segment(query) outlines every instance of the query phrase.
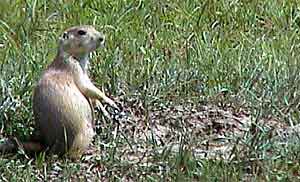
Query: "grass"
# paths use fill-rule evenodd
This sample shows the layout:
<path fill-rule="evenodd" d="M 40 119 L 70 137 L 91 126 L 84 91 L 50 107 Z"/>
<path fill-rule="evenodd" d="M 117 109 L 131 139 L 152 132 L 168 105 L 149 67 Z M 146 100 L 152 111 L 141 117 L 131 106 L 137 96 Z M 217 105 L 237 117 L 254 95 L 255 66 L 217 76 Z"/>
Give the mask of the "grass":
<path fill-rule="evenodd" d="M 51 61 L 56 54 L 57 39 L 66 27 L 81 24 L 92 24 L 106 35 L 106 48 L 95 53 L 91 62 L 91 77 L 96 85 L 103 88 L 122 105 L 123 109 L 118 122 L 112 122 L 97 113 L 98 122 L 97 135 L 94 142 L 98 152 L 90 156 L 86 156 L 77 162 L 40 155 L 32 158 L 22 153 L 0 157 L 0 179 L 12 181 L 28 181 L 58 179 L 70 180 L 79 179 L 90 179 L 164 181 L 182 180 L 195 181 L 217 181 L 264 180 L 293 181 L 299 178 L 299 155 L 298 138 L 280 143 L 273 141 L 272 132 L 276 129 L 298 124 L 300 116 L 299 109 L 300 89 L 299 58 L 300 49 L 299 44 L 300 9 L 298 1 L 269 1 L 265 0 L 243 1 L 208 0 L 204 1 L 99 1 L 50 1 L 40 0 L 15 1 L 1 0 L 0 5 L 0 90 L 0 136 L 17 136 L 22 139 L 27 138 L 33 131 L 34 126 L 31 105 L 32 90 L 42 71 Z M 227 138 L 231 138 L 229 143 L 233 146 L 229 152 L 233 156 L 229 159 L 215 156 L 211 157 L 198 155 L 200 146 L 210 146 L 212 135 L 219 132 Z M 241 123 L 247 120 L 250 126 L 244 133 L 231 135 L 231 129 L 224 126 L 229 112 L 231 119 L 237 116 Z M 234 127 L 239 126 L 236 121 L 227 125 Z M 221 125 L 215 124 L 219 120 L 223 121 Z"/>

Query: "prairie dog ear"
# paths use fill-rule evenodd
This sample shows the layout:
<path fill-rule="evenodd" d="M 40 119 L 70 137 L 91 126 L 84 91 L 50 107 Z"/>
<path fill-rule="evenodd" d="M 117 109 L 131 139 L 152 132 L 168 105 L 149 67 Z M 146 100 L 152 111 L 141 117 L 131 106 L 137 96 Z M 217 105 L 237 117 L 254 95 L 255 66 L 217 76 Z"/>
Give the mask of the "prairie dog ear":
<path fill-rule="evenodd" d="M 69 37 L 68 32 L 64 32 L 58 39 L 58 43 L 59 45 L 63 45 L 66 39 L 67 40 Z"/>
<path fill-rule="evenodd" d="M 59 45 L 63 46 L 65 49 L 67 45 L 67 48 L 70 42 L 70 40 L 74 39 L 74 35 L 71 33 L 67 31 L 65 31 L 59 38 Z"/>
<path fill-rule="evenodd" d="M 68 32 L 64 32 L 62 36 L 60 37 L 65 40 L 69 38 Z"/>
<path fill-rule="evenodd" d="M 69 36 L 67 32 L 64 32 L 58 39 L 59 50 L 62 51 L 66 51 L 64 50 L 68 49 L 69 45 Z"/>

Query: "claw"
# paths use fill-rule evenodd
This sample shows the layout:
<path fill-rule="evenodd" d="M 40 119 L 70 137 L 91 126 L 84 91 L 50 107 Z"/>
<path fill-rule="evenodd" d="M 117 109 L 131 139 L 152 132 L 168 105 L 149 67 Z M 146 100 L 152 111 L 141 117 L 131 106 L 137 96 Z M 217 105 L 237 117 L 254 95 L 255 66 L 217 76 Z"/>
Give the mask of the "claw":
<path fill-rule="evenodd" d="M 110 119 L 111 119 L 110 115 L 109 114 L 106 110 L 105 108 L 99 100 L 97 100 L 95 101 L 96 107 L 99 107 L 103 113 L 104 116 Z"/>
<path fill-rule="evenodd" d="M 120 111 L 119 107 L 117 105 L 114 101 L 107 97 L 103 98 L 103 100 L 111 106 L 119 111 Z"/>

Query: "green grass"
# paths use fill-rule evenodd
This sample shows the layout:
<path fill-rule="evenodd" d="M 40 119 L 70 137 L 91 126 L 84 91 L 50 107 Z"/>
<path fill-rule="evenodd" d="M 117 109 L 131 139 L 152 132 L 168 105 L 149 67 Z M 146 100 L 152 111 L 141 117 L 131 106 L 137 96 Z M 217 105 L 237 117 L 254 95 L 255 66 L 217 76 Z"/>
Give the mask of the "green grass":
<path fill-rule="evenodd" d="M 270 122 L 276 122 L 273 127 L 297 125 L 299 123 L 300 83 L 299 65 L 300 49 L 299 27 L 300 23 L 300 7 L 298 1 L 269 1 L 265 0 L 243 1 L 209 0 L 205 1 L 88 1 L 53 1 L 39 0 L 15 1 L 1 0 L 0 5 L 0 136 L 17 136 L 22 139 L 28 138 L 33 131 L 34 125 L 31 104 L 32 90 L 42 71 L 52 60 L 56 53 L 58 36 L 68 27 L 81 24 L 91 24 L 106 35 L 106 47 L 95 54 L 91 62 L 91 77 L 96 85 L 103 88 L 124 107 L 124 115 L 119 124 L 105 119 L 98 113 L 98 134 L 93 143 L 100 152 L 76 162 L 65 159 L 40 156 L 31 158 L 21 153 L 14 155 L 0 157 L 0 179 L 32 181 L 57 178 L 66 180 L 79 179 L 142 180 L 149 181 L 193 180 L 208 181 L 272 180 L 287 181 L 299 180 L 299 140 L 287 141 L 280 145 L 272 140 Z M 245 114 L 252 123 L 249 131 L 233 138 L 231 142 L 235 147 L 231 152 L 233 157 L 229 160 L 204 157 L 199 157 L 196 149 L 211 138 L 209 134 L 214 133 L 214 124 L 205 132 L 198 133 L 187 124 L 194 112 L 207 114 L 204 120 L 197 122 L 214 122 L 216 118 L 209 115 L 211 110 L 202 110 L 202 106 L 216 107 L 220 110 L 229 111 L 238 116 Z M 156 139 L 155 121 L 170 131 L 172 137 L 162 134 L 164 143 Z M 130 156 L 140 158 L 131 161 Z M 144 136 L 145 131 L 151 133 Z"/>

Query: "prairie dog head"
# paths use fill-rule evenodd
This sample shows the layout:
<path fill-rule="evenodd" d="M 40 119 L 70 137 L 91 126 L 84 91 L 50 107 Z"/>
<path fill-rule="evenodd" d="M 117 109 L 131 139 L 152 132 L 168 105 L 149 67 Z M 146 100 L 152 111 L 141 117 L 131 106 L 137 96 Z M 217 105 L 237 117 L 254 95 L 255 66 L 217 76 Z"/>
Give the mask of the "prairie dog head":
<path fill-rule="evenodd" d="M 87 26 L 78 26 L 72 27 L 66 30 L 62 35 L 59 40 L 60 47 L 59 50 L 69 54 L 70 56 L 79 57 L 85 56 L 91 52 L 95 51 L 98 47 L 103 47 L 104 45 L 105 40 L 105 36 L 101 33 L 97 31 L 94 27 L 85 25 Z"/>

